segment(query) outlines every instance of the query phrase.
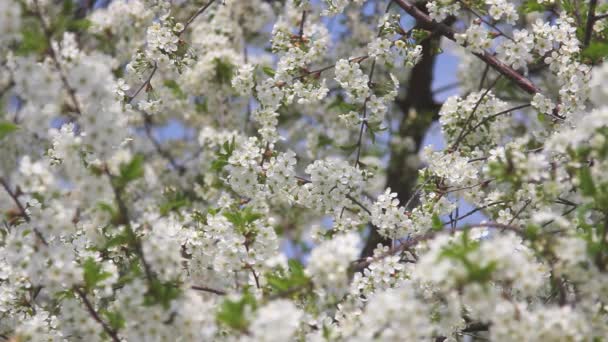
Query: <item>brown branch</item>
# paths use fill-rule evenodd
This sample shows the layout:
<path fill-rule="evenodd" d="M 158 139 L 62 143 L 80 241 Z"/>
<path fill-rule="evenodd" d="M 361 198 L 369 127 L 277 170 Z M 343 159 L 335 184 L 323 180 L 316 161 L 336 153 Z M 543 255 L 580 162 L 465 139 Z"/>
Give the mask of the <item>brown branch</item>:
<path fill-rule="evenodd" d="M 181 36 L 187 29 L 190 25 L 196 18 L 207 10 L 216 0 L 211 0 L 206 4 L 201 7 L 192 17 L 190 17 L 184 25 L 184 27 L 178 34 L 178 36 Z"/>
<path fill-rule="evenodd" d="M 127 103 L 132 103 L 132 102 L 139 94 L 143 89 L 148 87 L 151 83 L 151 80 L 158 68 L 157 64 L 155 61 L 152 71 L 148 77 L 144 82 L 133 94 L 129 96 Z"/>
<path fill-rule="evenodd" d="M 27 221 L 25 222 L 30 222 L 31 220 L 30 216 L 27 213 L 25 208 L 19 199 L 19 194 L 11 190 L 9 185 L 4 178 L 0 178 L 0 183 L 5 190 L 12 199 L 17 206 L 19 210 L 19 216 L 23 217 Z M 46 246 L 48 246 L 48 243 L 40 231 L 35 227 L 33 227 L 33 231 L 37 238 Z"/>
<path fill-rule="evenodd" d="M 152 143 L 159 155 L 160 155 L 170 163 L 173 168 L 177 170 L 179 175 L 183 175 L 186 171 L 186 169 L 183 165 L 179 165 L 171 153 L 162 147 L 162 146 L 154 136 L 153 134 L 151 125 L 152 123 L 150 115 L 142 112 L 144 119 L 144 129 L 147 137 Z"/>
<path fill-rule="evenodd" d="M 320 76 L 321 73 L 332 69 L 335 68 L 336 64 L 333 64 L 316 70 L 310 71 L 304 71 L 301 75 L 297 76 L 292 79 L 294 81 L 299 80 L 312 75 L 316 76 Z M 356 62 L 356 63 L 360 63 L 369 58 L 368 54 L 363 56 L 355 57 L 348 60 L 349 63 Z"/>
<path fill-rule="evenodd" d="M 307 10 L 303 10 L 301 19 L 299 29 L 299 39 L 302 40 L 304 35 L 304 27 L 306 19 L 307 14 Z"/>
<path fill-rule="evenodd" d="M 191 289 L 199 291 L 212 293 L 218 295 L 223 296 L 227 294 L 228 293 L 222 290 L 214 289 L 209 287 L 203 286 L 193 285 L 192 284 Z"/>
<path fill-rule="evenodd" d="M 122 196 L 124 189 L 117 186 L 114 181 L 115 177 L 110 172 L 106 164 L 103 167 L 103 171 L 109 179 L 114 195 L 116 204 L 119 210 L 119 216 L 117 224 L 123 224 L 134 240 L 134 246 L 135 252 L 139 258 L 143 266 L 146 277 L 150 283 L 154 280 L 154 274 L 151 268 L 145 259 L 143 252 L 143 248 L 140 240 L 132 229 L 130 222 L 128 210 L 127 206 Z"/>
<path fill-rule="evenodd" d="M 52 32 L 50 28 L 47 24 L 41 12 L 39 5 L 38 0 L 33 0 L 34 9 L 34 13 L 41 25 L 44 35 L 49 48 L 48 49 L 49 54 L 57 70 L 61 80 L 74 106 L 79 115 L 82 115 L 82 108 L 79 103 L 77 99 L 75 90 L 71 86 L 68 81 L 67 77 L 59 61 L 59 59 L 52 45 Z"/>
<path fill-rule="evenodd" d="M 457 0 L 464 8 L 470 12 L 475 16 L 482 22 L 496 30 L 499 34 L 512 41 L 514 41 L 514 39 L 508 35 L 506 34 L 495 25 L 492 23 L 486 20 L 483 16 L 478 13 L 473 9 L 467 5 L 464 1 L 460 0 Z"/>
<path fill-rule="evenodd" d="M 21 216 L 28 222 L 30 221 L 30 218 L 26 211 L 25 207 L 23 205 L 20 201 L 16 192 L 13 192 L 10 187 L 6 180 L 4 178 L 0 178 L 0 183 L 7 193 L 12 199 L 17 206 L 19 210 Z"/>
<path fill-rule="evenodd" d="M 439 87 L 433 90 L 432 91 L 433 95 L 434 95 L 447 91 L 451 90 L 460 86 L 460 82 L 458 81 L 456 82 L 450 83 Z"/>
<path fill-rule="evenodd" d="M 407 250 L 421 242 L 429 240 L 442 233 L 451 233 L 447 230 L 442 230 L 440 231 L 430 231 L 424 234 L 412 238 L 388 250 L 388 251 L 377 257 L 369 257 L 364 260 L 359 260 L 354 262 L 353 269 L 359 271 L 364 269 L 372 263 L 382 259 L 402 252 Z M 510 225 L 493 222 L 488 222 L 484 223 L 474 224 L 464 226 L 453 231 L 463 231 L 478 228 L 494 228 L 501 229 L 501 231 L 509 231 L 514 232 L 519 235 L 523 235 L 524 233 L 520 228 Z"/>
<path fill-rule="evenodd" d="M 475 53 L 473 54 L 489 65 L 498 72 L 514 82 L 521 89 L 530 94 L 535 94 L 541 92 L 541 91 L 536 85 L 513 69 L 499 60 L 495 57 L 487 52 L 482 53 Z M 407 0 L 392 0 L 409 14 L 416 19 L 419 25 L 431 31 L 436 31 L 443 36 L 453 41 L 455 41 L 454 31 L 448 26 L 442 23 L 438 23 L 431 19 L 430 16 L 425 13 Z"/>
<path fill-rule="evenodd" d="M 604 14 L 595 16 L 594 19 L 594 21 L 601 20 L 607 18 L 608 18 L 608 13 L 606 13 Z"/>
<path fill-rule="evenodd" d="M 590 0 L 585 31 L 585 35 L 583 41 L 583 46 L 586 47 L 588 46 L 591 40 L 593 31 L 593 26 L 595 22 L 597 19 L 595 16 L 595 12 L 597 4 L 597 0 Z"/>
<path fill-rule="evenodd" d="M 457 149 L 459 145 L 464 139 L 472 130 L 467 130 L 467 128 L 471 123 L 478 108 L 483 100 L 487 95 L 494 87 L 497 83 L 501 75 L 499 75 L 492 83 L 484 93 L 482 94 L 472 110 L 459 135 L 454 143 L 450 149 L 453 151 Z"/>
<path fill-rule="evenodd" d="M 364 101 L 363 106 L 363 113 L 361 121 L 361 124 L 358 137 L 356 158 L 354 164 L 356 168 L 359 165 L 360 161 L 363 134 L 367 125 L 367 105 L 369 101 L 370 97 L 369 95 Z M 371 92 L 373 83 L 372 80 L 374 73 L 376 65 L 376 60 L 374 57 L 371 67 L 368 79 L 368 86 Z"/>
<path fill-rule="evenodd" d="M 120 338 L 118 336 L 117 332 L 113 329 L 101 318 L 99 314 L 95 309 L 92 304 L 88 299 L 86 295 L 81 289 L 75 288 L 74 291 L 81 299 L 85 305 L 88 311 L 92 318 L 100 324 L 105 332 L 109 335 L 114 342 L 120 342 Z"/>
<path fill-rule="evenodd" d="M 514 107 L 508 109 L 491 115 L 487 117 L 486 117 L 477 124 L 476 125 L 472 127 L 470 131 L 474 131 L 479 127 L 488 121 L 494 118 L 517 110 L 524 109 L 531 106 L 531 104 L 524 104 Z"/>
<path fill-rule="evenodd" d="M 456 188 L 448 189 L 444 191 L 437 191 L 442 195 L 449 194 L 455 192 L 472 189 L 472 188 L 479 187 L 484 187 L 488 185 L 490 183 L 496 179 L 487 179 L 472 185 Z"/>
<path fill-rule="evenodd" d="M 449 221 L 445 222 L 444 221 L 444 225 L 449 225 L 454 224 L 461 220 L 474 214 L 475 213 L 493 206 L 508 203 L 505 201 L 496 201 L 498 202 L 494 202 L 475 208 L 468 212 Z"/>

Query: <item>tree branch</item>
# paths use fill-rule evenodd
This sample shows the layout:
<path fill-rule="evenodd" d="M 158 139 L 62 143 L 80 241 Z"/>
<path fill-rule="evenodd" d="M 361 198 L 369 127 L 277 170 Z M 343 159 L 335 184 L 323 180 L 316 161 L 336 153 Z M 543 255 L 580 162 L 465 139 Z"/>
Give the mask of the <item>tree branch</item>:
<path fill-rule="evenodd" d="M 158 68 L 156 61 L 150 74 L 146 80 L 142 84 L 133 94 L 129 96 L 127 103 L 132 103 L 132 102 L 144 88 L 150 86 L 151 80 Z"/>
<path fill-rule="evenodd" d="M 85 305 L 88 311 L 92 318 L 96 321 L 102 326 L 104 331 L 109 335 L 114 342 L 120 342 L 120 338 L 118 336 L 116 331 L 109 326 L 106 322 L 102 320 L 100 316 L 91 303 L 88 299 L 86 295 L 81 289 L 75 288 L 74 291 L 81 299 Z"/>
<path fill-rule="evenodd" d="M 521 89 L 530 94 L 535 94 L 542 91 L 533 83 L 525 77 L 487 52 L 482 53 L 475 53 L 473 54 L 489 65 L 498 72 L 514 82 Z M 455 41 L 454 31 L 448 26 L 442 23 L 438 23 L 431 19 L 429 15 L 428 15 L 406 0 L 392 0 L 398 5 L 417 20 L 418 24 L 432 31 L 436 31 L 443 36 L 453 41 Z"/>
<path fill-rule="evenodd" d="M 199 9 L 192 17 L 190 17 L 184 25 L 184 27 L 178 34 L 178 36 L 181 36 L 187 29 L 190 25 L 196 18 L 207 10 L 216 0 L 211 0 L 206 4 Z"/>
<path fill-rule="evenodd" d="M 597 18 L 595 16 L 595 12 L 597 4 L 597 0 L 590 0 L 585 31 L 585 35 L 583 41 L 583 46 L 586 47 L 588 46 L 591 40 L 593 31 L 593 26 Z"/>
<path fill-rule="evenodd" d="M 227 294 L 228 293 L 222 290 L 214 289 L 209 287 L 203 286 L 193 285 L 192 284 L 191 289 L 199 291 L 212 293 L 218 295 L 223 296 Z"/>
<path fill-rule="evenodd" d="M 49 48 L 49 54 L 59 74 L 61 80 L 64 85 L 73 104 L 78 112 L 78 115 L 82 115 L 82 108 L 79 103 L 77 99 L 75 90 L 71 86 L 68 81 L 67 77 L 61 65 L 53 47 L 52 40 L 52 32 L 46 22 L 40 9 L 39 5 L 38 0 L 33 0 L 33 4 L 35 9 L 34 13 L 40 23 Z"/>
<path fill-rule="evenodd" d="M 7 193 L 13 200 L 14 202 L 17 206 L 20 212 L 20 216 L 21 216 L 28 222 L 30 221 L 30 217 L 27 213 L 25 208 L 18 198 L 17 194 L 11 190 L 10 186 L 9 185 L 4 178 L 0 178 L 0 183 Z"/>

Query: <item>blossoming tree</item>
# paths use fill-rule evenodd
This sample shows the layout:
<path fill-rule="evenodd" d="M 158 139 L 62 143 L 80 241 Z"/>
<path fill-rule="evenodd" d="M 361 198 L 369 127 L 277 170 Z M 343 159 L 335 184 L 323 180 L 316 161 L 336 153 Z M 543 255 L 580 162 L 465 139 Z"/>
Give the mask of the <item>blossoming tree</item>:
<path fill-rule="evenodd" d="M 0 213 L 0 337 L 13 341 L 456 341 L 476 338 L 497 341 L 604 341 L 608 333 L 608 65 L 601 62 L 608 53 L 608 3 L 595 0 L 438 0 L 415 2 L 411 0 L 195 0 L 191 1 L 141 0 L 84 1 L 0 0 Z M 445 49 L 459 56 L 458 95 L 438 103 L 431 89 L 436 59 Z M 421 145 L 431 123 L 438 122 L 446 144 L 442 151 Z"/>

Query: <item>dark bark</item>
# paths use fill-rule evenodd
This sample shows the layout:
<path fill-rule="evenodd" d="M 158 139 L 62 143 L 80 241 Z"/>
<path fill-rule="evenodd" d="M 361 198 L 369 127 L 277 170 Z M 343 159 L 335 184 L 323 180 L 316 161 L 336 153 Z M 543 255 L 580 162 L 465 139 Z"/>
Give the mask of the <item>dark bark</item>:
<path fill-rule="evenodd" d="M 422 57 L 419 63 L 412 69 L 410 77 L 405 89 L 406 95 L 404 99 L 397 100 L 395 104 L 401 113 L 401 118 L 398 129 L 395 133 L 402 137 L 411 137 L 415 143 L 415 150 L 411 151 L 397 147 L 391 149 L 391 155 L 387 171 L 387 187 L 390 187 L 392 192 L 396 192 L 402 205 L 405 205 L 409 198 L 413 195 L 416 184 L 418 171 L 417 165 L 409 165 L 407 161 L 418 153 L 425 135 L 431 124 L 437 117 L 441 105 L 434 102 L 432 87 L 436 57 L 435 49 L 439 43 L 442 36 L 436 31 L 421 44 L 422 48 Z M 371 256 L 377 244 L 390 245 L 390 240 L 381 237 L 376 230 L 372 229 L 361 255 L 363 257 Z M 411 109 L 416 110 L 416 116 L 409 115 Z M 448 19 L 445 24 L 450 25 L 454 19 Z M 424 3 L 419 8 L 425 10 Z M 424 27 L 418 22 L 417 27 Z"/>

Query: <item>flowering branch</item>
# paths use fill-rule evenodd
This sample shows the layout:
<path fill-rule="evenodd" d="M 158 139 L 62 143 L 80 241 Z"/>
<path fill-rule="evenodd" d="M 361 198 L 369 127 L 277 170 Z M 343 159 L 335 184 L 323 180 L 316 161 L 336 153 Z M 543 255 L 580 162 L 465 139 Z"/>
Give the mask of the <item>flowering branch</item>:
<path fill-rule="evenodd" d="M 540 93 L 541 91 L 535 84 L 525 77 L 487 52 L 482 53 L 475 53 L 473 54 L 489 65 L 501 74 L 513 81 L 521 89 L 530 94 Z M 407 0 L 392 0 L 398 5 L 418 21 L 420 25 L 432 31 L 436 31 L 445 37 L 456 42 L 453 30 L 443 23 L 438 23 L 433 20 L 425 13 L 412 4 Z"/>
<path fill-rule="evenodd" d="M 62 82 L 70 98 L 74 105 L 78 115 L 82 115 L 82 108 L 77 99 L 75 90 L 69 83 L 66 75 L 64 71 L 57 55 L 53 47 L 52 40 L 52 32 L 46 22 L 39 6 L 38 0 L 33 0 L 33 4 L 35 9 L 34 12 L 39 21 L 41 26 L 48 45 L 49 47 L 48 51 L 51 58 L 56 68 Z"/>
<path fill-rule="evenodd" d="M 74 291 L 81 299 L 85 305 L 91 317 L 101 325 L 103 329 L 110 337 L 114 342 L 120 342 L 120 338 L 118 336 L 117 332 L 113 329 L 101 318 L 99 314 L 95 309 L 92 304 L 88 299 L 86 295 L 83 291 L 78 288 L 75 288 Z"/>
<path fill-rule="evenodd" d="M 153 68 L 147 79 L 142 84 L 133 94 L 129 96 L 127 103 L 132 103 L 132 102 L 145 87 L 147 91 L 150 86 L 151 88 L 151 81 L 158 68 L 156 61 L 153 66 Z"/>
<path fill-rule="evenodd" d="M 207 10 L 216 0 L 210 0 L 210 1 L 201 7 L 194 15 L 190 17 L 184 25 L 183 29 L 178 33 L 178 36 L 181 36 L 187 29 L 190 25 L 196 18 Z"/>
<path fill-rule="evenodd" d="M 356 262 L 354 269 L 358 271 L 363 270 L 372 263 L 382 259 L 405 251 L 421 242 L 423 242 L 433 238 L 438 234 L 452 233 L 450 231 L 443 230 L 438 232 L 433 231 L 411 238 L 410 238 L 401 244 L 389 249 L 388 251 L 377 257 L 370 257 L 363 261 L 360 260 Z M 454 231 L 461 231 L 479 228 L 494 228 L 501 229 L 501 231 L 509 231 L 514 232 L 519 235 L 523 235 L 525 233 L 519 228 L 511 225 L 492 222 L 485 222 L 487 223 L 472 224 L 455 229 Z"/>
<path fill-rule="evenodd" d="M 469 130 L 467 129 L 473 119 L 476 112 L 480 105 L 483 100 L 494 87 L 497 83 L 501 76 L 499 75 L 479 98 L 474 107 L 463 126 L 463 127 L 455 141 L 450 150 L 455 151 L 459 145 L 469 132 L 474 131 L 471 129 Z"/>
<path fill-rule="evenodd" d="M 12 199 L 17 206 L 19 210 L 20 214 L 25 220 L 29 222 L 30 218 L 26 211 L 25 207 L 23 205 L 20 201 L 16 192 L 13 192 L 10 187 L 6 180 L 4 178 L 0 178 L 0 183 L 5 190 Z"/>

